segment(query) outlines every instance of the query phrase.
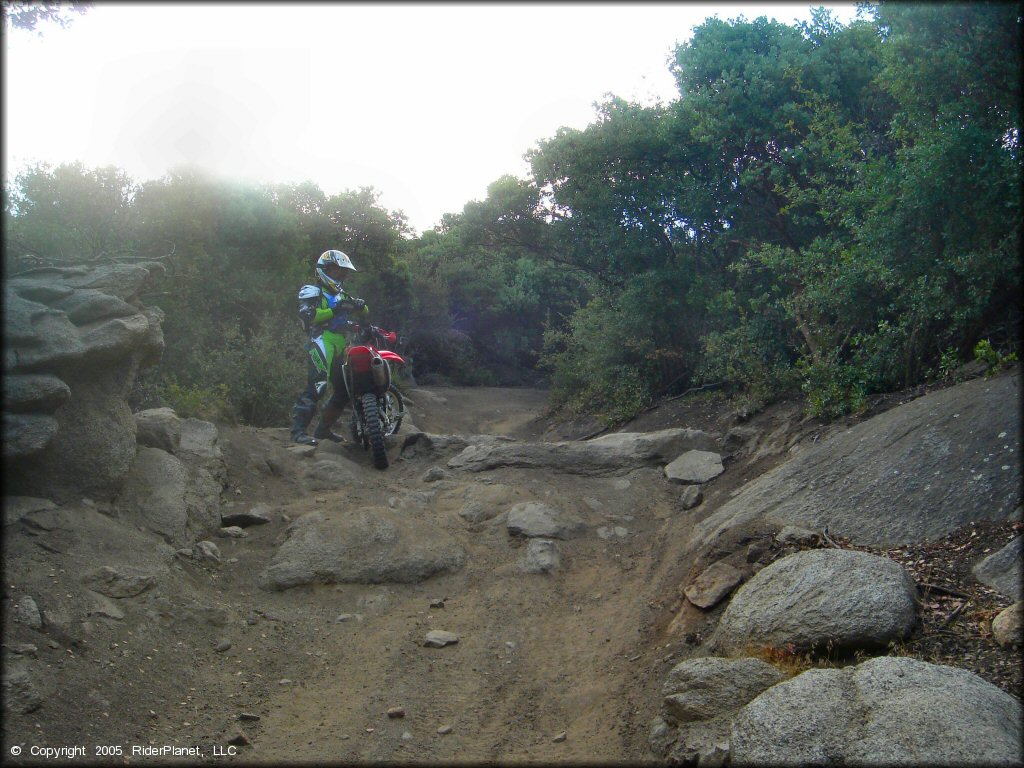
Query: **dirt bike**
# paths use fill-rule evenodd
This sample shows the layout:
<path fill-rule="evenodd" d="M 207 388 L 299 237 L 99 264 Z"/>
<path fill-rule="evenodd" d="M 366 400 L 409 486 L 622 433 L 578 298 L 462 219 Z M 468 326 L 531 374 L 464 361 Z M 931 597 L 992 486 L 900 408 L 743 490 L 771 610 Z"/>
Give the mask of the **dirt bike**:
<path fill-rule="evenodd" d="M 392 381 L 391 364 L 404 365 L 405 361 L 401 356 L 385 347 L 395 345 L 398 340 L 396 334 L 371 325 L 362 325 L 350 322 L 353 344 L 348 348 L 343 368 L 343 380 L 352 405 L 351 429 L 354 441 L 372 452 L 374 467 L 385 470 L 389 465 L 384 439 L 398 432 L 405 413 L 403 397 Z"/>

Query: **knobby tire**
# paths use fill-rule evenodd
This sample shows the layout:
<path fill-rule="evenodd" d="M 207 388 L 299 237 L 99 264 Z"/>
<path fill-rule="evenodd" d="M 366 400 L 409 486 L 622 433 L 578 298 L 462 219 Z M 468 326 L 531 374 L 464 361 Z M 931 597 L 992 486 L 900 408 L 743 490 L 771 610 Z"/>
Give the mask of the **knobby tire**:
<path fill-rule="evenodd" d="M 379 415 L 377 399 L 373 393 L 365 393 L 361 398 L 365 432 L 372 454 L 374 466 L 378 469 L 386 469 L 389 465 L 386 449 L 384 436 Z"/>

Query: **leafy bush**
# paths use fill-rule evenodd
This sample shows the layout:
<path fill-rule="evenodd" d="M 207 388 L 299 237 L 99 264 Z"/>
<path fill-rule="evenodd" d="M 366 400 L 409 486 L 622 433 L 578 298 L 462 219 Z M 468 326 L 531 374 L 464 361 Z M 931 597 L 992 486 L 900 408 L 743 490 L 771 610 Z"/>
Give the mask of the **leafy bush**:
<path fill-rule="evenodd" d="M 868 391 L 863 370 L 849 364 L 832 358 L 813 362 L 805 358 L 798 361 L 797 366 L 803 378 L 802 388 L 807 398 L 807 408 L 809 415 L 827 419 L 835 418 L 851 412 L 861 412 L 866 406 L 866 396 Z"/>
<path fill-rule="evenodd" d="M 197 418 L 209 421 L 233 421 L 232 409 L 229 403 L 229 387 L 225 384 L 220 384 L 213 387 L 183 386 L 171 379 L 161 387 L 161 404 L 172 408 L 180 418 Z"/>
<path fill-rule="evenodd" d="M 725 331 L 710 332 L 703 338 L 702 361 L 695 379 L 704 384 L 724 384 L 727 391 L 732 393 L 739 407 L 746 412 L 756 412 L 798 384 L 796 372 L 778 344 L 774 342 L 758 322 L 745 322 L 739 326 Z"/>
<path fill-rule="evenodd" d="M 973 350 L 975 359 L 986 364 L 987 368 L 986 375 L 992 375 L 1001 369 L 1017 361 L 1017 357 L 1016 353 L 1002 354 L 994 347 L 989 339 L 983 339 L 976 344 Z"/>
<path fill-rule="evenodd" d="M 290 421 L 292 405 L 305 385 L 307 372 L 304 337 L 297 321 L 266 313 L 248 333 L 234 329 L 225 336 L 224 345 L 215 355 L 219 362 L 216 378 L 229 386 L 231 408 L 236 417 L 248 424 L 255 426 L 279 425 Z"/>

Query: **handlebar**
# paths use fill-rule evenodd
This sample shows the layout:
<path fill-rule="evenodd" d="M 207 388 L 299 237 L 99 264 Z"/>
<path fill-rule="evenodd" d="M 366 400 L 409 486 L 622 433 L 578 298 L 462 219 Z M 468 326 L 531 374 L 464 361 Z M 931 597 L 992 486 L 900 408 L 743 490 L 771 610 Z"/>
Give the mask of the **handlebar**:
<path fill-rule="evenodd" d="M 387 331 L 382 328 L 369 324 L 364 324 L 353 321 L 347 321 L 347 323 L 353 330 L 355 334 L 376 342 L 382 347 L 386 347 L 401 342 L 395 332 Z"/>

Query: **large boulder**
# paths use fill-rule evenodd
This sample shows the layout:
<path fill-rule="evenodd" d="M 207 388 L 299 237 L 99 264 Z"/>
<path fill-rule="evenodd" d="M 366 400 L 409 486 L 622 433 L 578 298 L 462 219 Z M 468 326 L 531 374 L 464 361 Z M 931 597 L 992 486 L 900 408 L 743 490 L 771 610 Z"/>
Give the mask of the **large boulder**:
<path fill-rule="evenodd" d="M 780 559 L 761 570 L 736 592 L 722 616 L 716 632 L 715 643 L 723 648 L 738 649 L 766 646 L 778 648 L 792 647 L 798 650 L 833 650 L 845 652 L 883 647 L 909 635 L 917 619 L 917 589 L 909 574 L 897 563 L 887 558 L 855 551 L 832 549 L 802 551 Z"/>
<path fill-rule="evenodd" d="M 507 512 L 506 527 L 510 534 L 527 538 L 556 539 L 569 539 L 580 534 L 585 528 L 584 521 L 574 515 L 539 502 L 530 502 L 517 503 Z"/>
<path fill-rule="evenodd" d="M 662 713 L 653 722 L 648 742 L 652 751 L 674 765 L 720 766 L 726 763 L 729 753 L 729 738 L 732 719 L 737 711 L 766 689 L 784 680 L 786 675 L 770 664 L 756 658 L 736 658 L 699 657 L 679 663 L 672 669 L 663 685 Z"/>
<path fill-rule="evenodd" d="M 437 526 L 417 521 L 384 508 L 337 510 L 328 517 L 320 513 L 307 514 L 297 520 L 289 529 L 289 535 L 260 577 L 260 587 L 274 591 L 311 583 L 416 583 L 439 573 L 454 571 L 462 567 L 465 556 L 463 549 Z"/>
<path fill-rule="evenodd" d="M 879 657 L 853 667 L 838 669 L 812 669 L 767 689 L 743 708 L 733 721 L 730 738 L 731 765 L 787 765 L 1020 765 L 1023 758 L 1021 701 L 969 671 L 903 657 Z"/>
<path fill-rule="evenodd" d="M 121 517 L 159 535 L 170 544 L 183 547 L 188 541 L 188 506 L 186 500 L 189 478 L 188 470 L 180 460 L 171 454 L 158 448 L 140 447 L 121 492 L 116 501 L 121 511 Z"/>
<path fill-rule="evenodd" d="M 639 467 L 664 465 L 688 450 L 714 451 L 718 446 L 714 437 L 700 430 L 674 428 L 648 433 L 613 433 L 589 441 L 542 442 L 494 441 L 470 445 L 448 461 L 448 467 L 475 472 L 490 470 L 505 466 L 525 468 L 544 468 L 559 472 L 584 475 L 625 474 Z"/>
<path fill-rule="evenodd" d="M 783 681 L 786 676 L 774 666 L 760 659 L 745 657 L 734 659 L 719 657 L 699 657 L 681 662 L 670 671 L 663 685 L 663 711 L 667 721 L 677 723 L 706 720 L 721 714 L 737 710 L 769 687 Z"/>
<path fill-rule="evenodd" d="M 834 533 L 868 546 L 891 546 L 940 537 L 973 521 L 1010 519 L 1019 505 L 1021 488 L 1019 371 L 987 379 L 978 379 L 920 397 L 816 443 L 782 465 L 747 484 L 739 493 L 694 528 L 691 547 L 707 546 L 734 527 L 764 524 L 775 526 L 795 525 Z"/>
<path fill-rule="evenodd" d="M 159 534 L 169 543 L 183 547 L 219 530 L 222 524 L 220 499 L 226 477 L 226 466 L 219 443 L 219 432 L 213 423 L 192 418 L 181 420 L 169 407 L 138 412 L 134 417 L 139 428 L 139 444 L 130 469 L 115 500 L 122 516 L 143 528 Z"/>
<path fill-rule="evenodd" d="M 691 450 L 684 453 L 664 467 L 664 474 L 670 481 L 685 484 L 700 484 L 705 483 L 721 474 L 724 470 L 721 456 L 717 453 L 709 451 Z"/>
<path fill-rule="evenodd" d="M 68 501 L 85 496 L 99 500 L 110 500 L 116 494 L 129 470 L 135 454 L 136 426 L 127 398 L 134 372 L 115 365 L 98 365 L 62 375 L 72 391 L 69 401 L 50 416 L 58 423 L 53 436 L 42 449 L 28 455 L 11 457 L 11 469 L 6 480 L 8 492 L 49 497 L 59 501 Z"/>
<path fill-rule="evenodd" d="M 143 307 L 136 297 L 159 264 L 33 269 L 9 278 L 4 287 L 4 457 L 8 462 L 5 493 L 45 496 L 64 501 L 84 496 L 110 501 L 117 493 L 135 458 L 136 424 L 126 400 L 140 368 L 158 363 L 163 349 L 160 309 Z"/>
<path fill-rule="evenodd" d="M 172 408 L 166 407 L 142 410 L 134 414 L 137 432 L 137 445 L 161 449 L 173 454 L 179 449 L 181 442 L 181 420 Z"/>

